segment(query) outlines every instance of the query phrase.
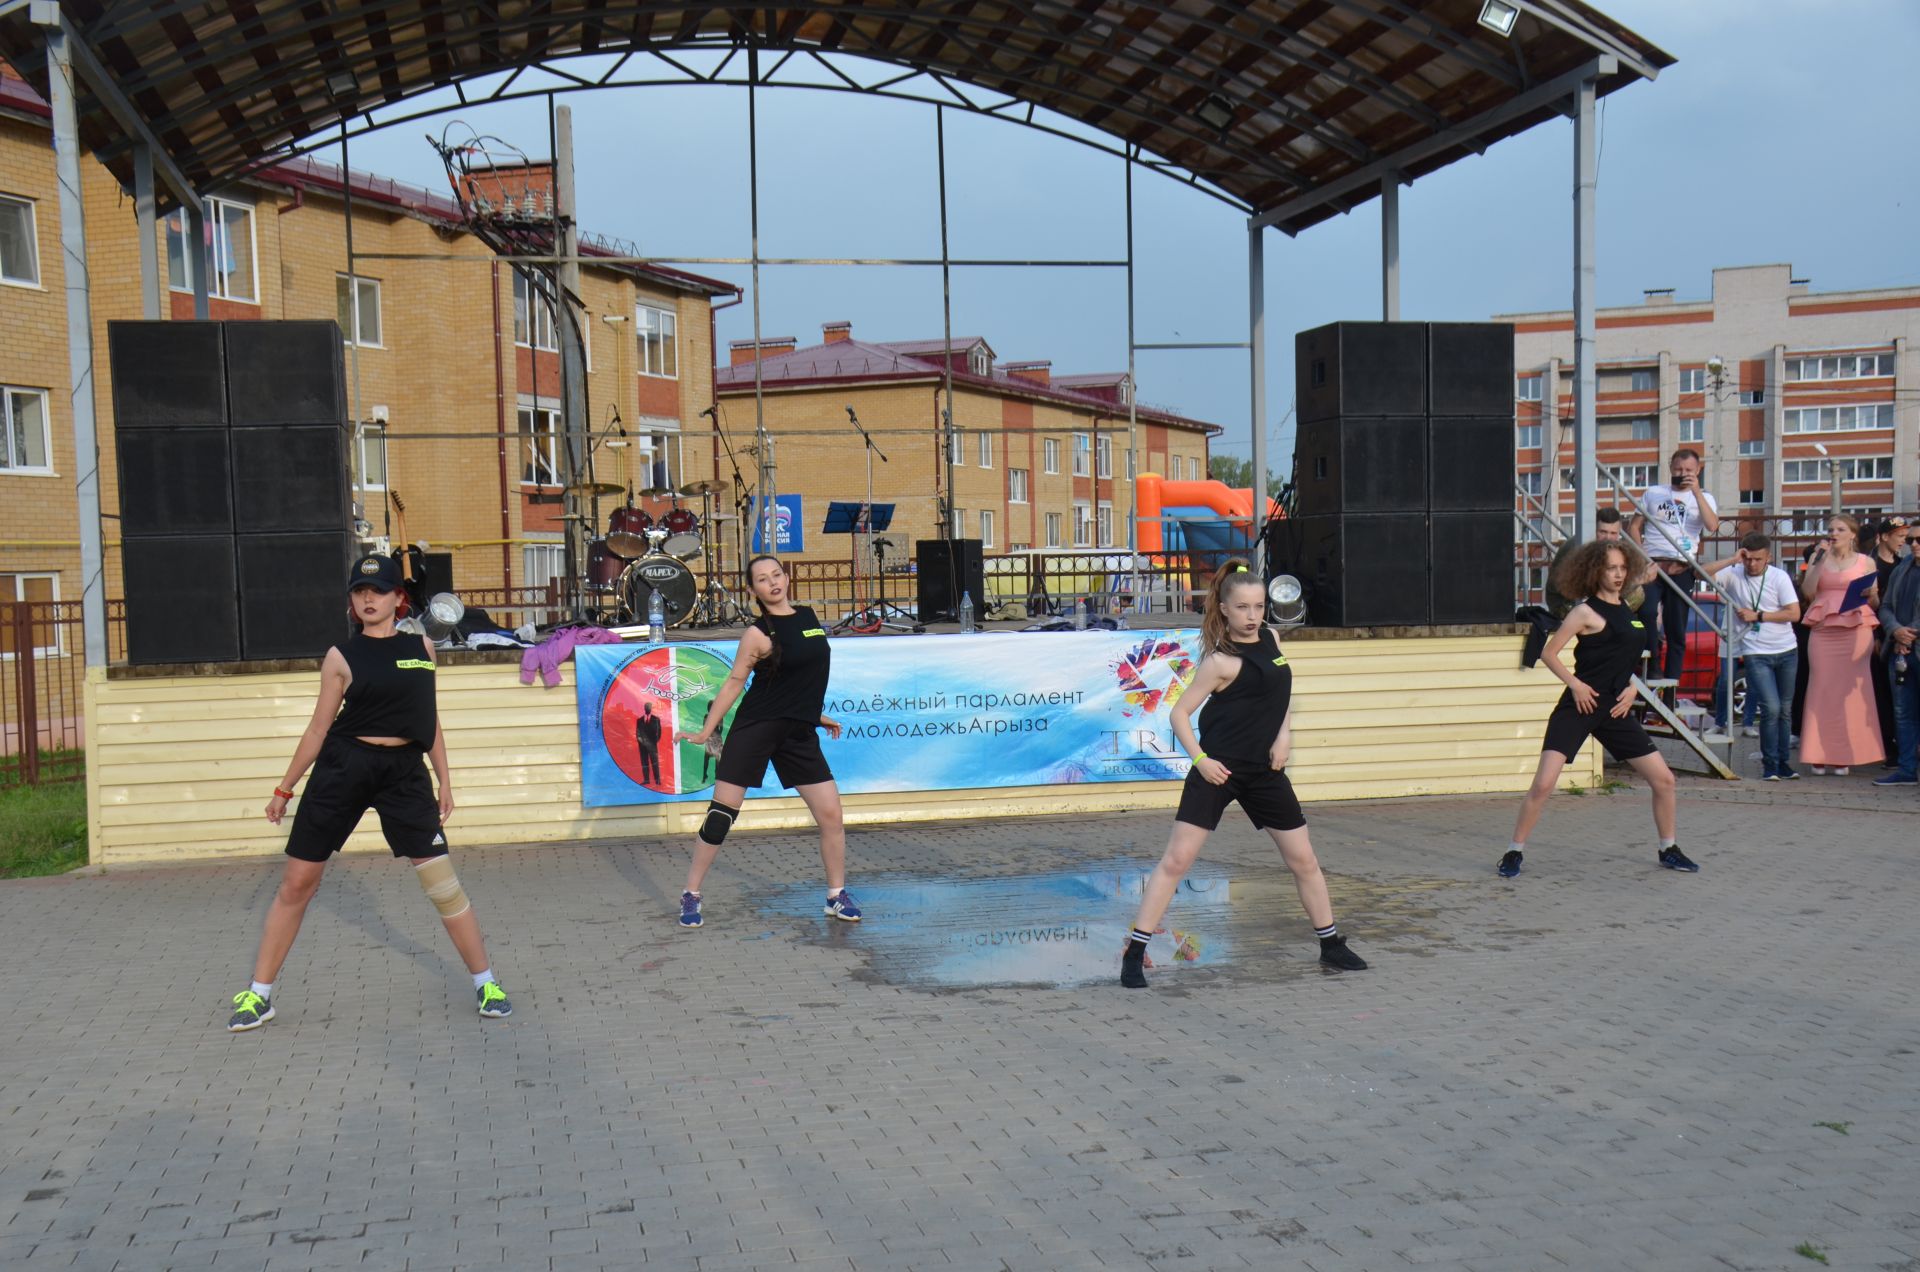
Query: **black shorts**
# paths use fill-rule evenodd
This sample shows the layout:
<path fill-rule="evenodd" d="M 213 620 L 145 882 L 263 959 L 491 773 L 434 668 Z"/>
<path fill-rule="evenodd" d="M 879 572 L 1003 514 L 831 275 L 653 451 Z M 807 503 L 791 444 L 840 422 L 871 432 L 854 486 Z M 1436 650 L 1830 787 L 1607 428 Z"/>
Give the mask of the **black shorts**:
<path fill-rule="evenodd" d="M 751 788 L 761 785 L 769 762 L 773 765 L 778 781 L 784 787 L 793 788 L 830 782 L 834 779 L 819 742 L 817 722 L 789 719 L 759 720 L 733 729 L 726 737 L 716 772 L 716 781 Z"/>
<path fill-rule="evenodd" d="M 1597 739 L 1616 760 L 1624 762 L 1654 753 L 1657 748 L 1633 713 L 1619 719 L 1610 715 L 1604 694 L 1591 713 L 1581 714 L 1567 699 L 1557 706 L 1547 723 L 1542 749 L 1560 753 L 1570 762 L 1576 757 L 1588 737 Z"/>
<path fill-rule="evenodd" d="M 1227 806 L 1237 801 L 1256 829 L 1288 831 L 1304 828 L 1306 820 L 1285 771 L 1275 770 L 1263 763 L 1227 762 L 1231 774 L 1225 784 L 1212 785 L 1196 770 L 1189 770 L 1175 820 L 1211 831 L 1216 829 Z"/>
<path fill-rule="evenodd" d="M 310 862 L 323 862 L 340 849 L 370 807 L 378 813 L 383 833 L 395 857 L 428 858 L 446 854 L 447 845 L 440 823 L 438 803 L 422 750 L 416 746 L 377 746 L 346 737 L 327 737 L 296 812 L 285 851 L 290 856 Z"/>

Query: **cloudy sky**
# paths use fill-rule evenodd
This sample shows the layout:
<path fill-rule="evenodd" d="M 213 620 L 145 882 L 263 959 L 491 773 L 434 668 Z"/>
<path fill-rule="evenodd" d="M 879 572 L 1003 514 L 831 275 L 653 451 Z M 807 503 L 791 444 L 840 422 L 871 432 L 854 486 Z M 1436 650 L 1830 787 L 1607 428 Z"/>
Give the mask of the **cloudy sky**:
<path fill-rule="evenodd" d="M 1920 63 L 1920 5 L 1910 0 L 1600 0 L 1600 7 L 1680 59 L 1657 83 L 1633 85 L 1603 102 L 1598 205 L 1600 304 L 1634 303 L 1644 288 L 1673 287 L 1681 299 L 1708 296 L 1713 267 L 1785 261 L 1820 290 L 1920 284 L 1920 164 L 1915 163 L 1913 74 Z M 939 234 L 934 112 L 928 106 L 785 89 L 760 94 L 761 251 L 768 256 L 938 256 Z M 1401 194 L 1403 317 L 1464 320 L 1571 305 L 1571 123 L 1554 121 L 1421 181 Z M 665 256 L 742 256 L 749 250 L 745 92 L 726 88 L 658 88 L 571 94 L 583 222 Z M 1117 159 L 1012 124 L 946 113 L 950 244 L 954 256 L 1114 258 L 1124 255 L 1123 170 Z M 1217 201 L 1144 171 L 1135 176 L 1137 333 L 1141 341 L 1244 339 L 1247 318 L 1244 218 Z M 957 271 L 953 297 L 955 334 L 984 334 L 1003 359 L 1051 358 L 1059 374 L 1126 365 L 1125 287 L 1119 270 Z M 1291 239 L 1270 233 L 1266 250 L 1272 463 L 1283 470 L 1293 444 L 1291 332 L 1341 318 L 1379 317 L 1377 202 Z M 942 321 L 938 270 L 763 268 L 763 330 L 817 341 L 821 322 L 850 319 L 858 336 L 880 340 L 939 335 Z M 1245 456 L 1250 437 L 1246 355 L 1237 352 L 1139 354 L 1140 397 L 1225 426 L 1218 450 Z M 440 187 L 443 169 L 422 136 L 445 120 L 388 128 L 353 145 L 353 166 Z M 546 108 L 534 101 L 448 115 L 542 157 L 548 148 Z M 749 304 L 722 314 L 721 342 L 751 335 Z M 745 271 L 716 265 L 703 271 L 745 283 Z"/>

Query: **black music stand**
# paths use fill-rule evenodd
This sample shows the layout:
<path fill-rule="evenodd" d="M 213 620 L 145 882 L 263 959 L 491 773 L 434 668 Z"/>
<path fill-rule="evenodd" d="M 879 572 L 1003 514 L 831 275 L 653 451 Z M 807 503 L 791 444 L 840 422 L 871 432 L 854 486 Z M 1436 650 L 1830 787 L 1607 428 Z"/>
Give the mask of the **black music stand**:
<path fill-rule="evenodd" d="M 876 559 L 876 594 L 867 605 L 861 606 L 859 596 L 854 598 L 855 609 L 830 629 L 835 632 L 862 627 L 920 633 L 926 630 L 917 618 L 905 610 L 886 601 L 884 577 L 884 539 L 873 543 Z M 821 531 L 828 534 L 871 535 L 890 527 L 894 504 L 869 504 L 856 501 L 831 501 Z M 857 577 L 857 537 L 850 548 L 850 565 Z M 895 615 L 906 622 L 888 621 Z"/>

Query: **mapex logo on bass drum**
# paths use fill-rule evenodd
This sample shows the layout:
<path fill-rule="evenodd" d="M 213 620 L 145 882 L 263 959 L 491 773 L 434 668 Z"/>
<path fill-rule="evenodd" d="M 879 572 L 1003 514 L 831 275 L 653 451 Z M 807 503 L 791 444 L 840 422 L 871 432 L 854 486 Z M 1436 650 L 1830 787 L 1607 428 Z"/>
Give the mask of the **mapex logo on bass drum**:
<path fill-rule="evenodd" d="M 641 577 L 652 583 L 664 582 L 678 577 L 683 571 L 683 567 L 667 563 L 658 563 L 654 564 L 643 564 L 638 571 Z"/>

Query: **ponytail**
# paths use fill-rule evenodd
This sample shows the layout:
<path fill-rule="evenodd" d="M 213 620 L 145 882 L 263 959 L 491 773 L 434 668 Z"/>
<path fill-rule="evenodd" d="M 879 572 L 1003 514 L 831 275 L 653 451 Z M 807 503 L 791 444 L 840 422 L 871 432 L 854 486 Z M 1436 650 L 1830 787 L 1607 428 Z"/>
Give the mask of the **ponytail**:
<path fill-rule="evenodd" d="M 1228 594 L 1234 587 L 1244 585 L 1261 586 L 1260 576 L 1252 572 L 1248 563 L 1244 559 L 1232 558 L 1222 563 L 1216 571 L 1206 592 L 1201 627 L 1203 656 L 1227 648 L 1229 632 L 1224 607 Z"/>

